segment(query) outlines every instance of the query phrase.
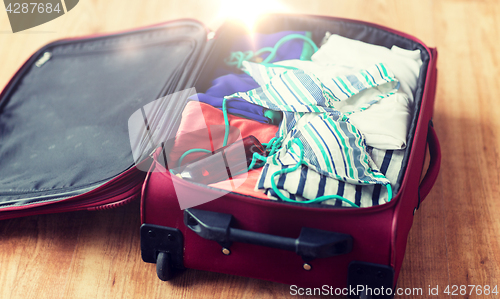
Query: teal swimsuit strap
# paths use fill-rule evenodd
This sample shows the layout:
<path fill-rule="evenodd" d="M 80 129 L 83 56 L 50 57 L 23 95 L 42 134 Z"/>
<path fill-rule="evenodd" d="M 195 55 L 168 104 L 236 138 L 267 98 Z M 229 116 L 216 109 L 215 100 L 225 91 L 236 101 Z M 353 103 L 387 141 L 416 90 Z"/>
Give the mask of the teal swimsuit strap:
<path fill-rule="evenodd" d="M 289 198 L 283 195 L 279 190 L 276 185 L 274 177 L 285 173 L 289 173 L 294 171 L 298 169 L 302 164 L 307 166 L 307 162 L 304 161 L 304 151 L 302 142 L 297 137 L 291 142 L 298 145 L 300 150 L 300 155 L 299 162 L 293 167 L 279 170 L 275 172 L 271 175 L 271 184 L 273 191 L 277 194 L 279 198 L 286 202 L 314 203 L 325 201 L 331 199 L 335 199 L 340 200 L 347 203 L 353 207 L 359 208 L 358 205 L 343 197 L 338 195 L 327 195 L 315 198 L 315 199 L 304 201 L 297 201 Z M 392 198 L 392 189 L 390 184 L 385 184 L 388 191 L 388 203 Z"/>
<path fill-rule="evenodd" d="M 228 141 L 229 133 L 230 129 L 229 126 L 229 122 L 228 118 L 227 111 L 226 99 L 223 99 L 222 108 L 225 126 L 225 130 L 223 142 L 222 147 L 226 146 Z M 194 148 L 196 149 L 191 149 L 187 151 L 179 158 L 178 163 L 178 167 L 180 167 L 183 159 L 188 155 L 192 153 L 200 152 L 207 153 L 211 153 L 212 151 L 204 149 L 198 148 Z"/>
<path fill-rule="evenodd" d="M 274 47 L 266 47 L 259 50 L 255 52 L 249 51 L 244 52 L 238 51 L 232 52 L 229 58 L 225 59 L 226 64 L 230 66 L 236 66 L 237 68 L 241 68 L 243 61 L 248 61 L 255 57 L 258 57 L 264 53 L 269 52 L 269 55 L 263 61 L 264 64 L 268 64 L 272 60 L 274 59 L 279 49 L 282 45 L 288 41 L 295 39 L 302 39 L 312 47 L 314 53 L 319 49 L 310 37 L 310 34 L 303 35 L 299 34 L 290 34 L 283 37 L 276 43 Z M 301 56 L 301 60 L 305 60 L 306 58 L 310 56 L 308 53 L 303 53 Z"/>
<path fill-rule="evenodd" d="M 297 39 L 302 39 L 313 47 L 314 52 L 318 51 L 318 47 L 316 45 L 310 38 L 303 35 L 297 34 L 291 34 L 284 37 L 277 42 L 269 55 L 266 59 L 264 59 L 263 63 L 269 63 L 275 56 L 279 48 L 286 42 L 290 40 Z M 259 50 L 258 52 L 255 54 L 259 54 Z"/>

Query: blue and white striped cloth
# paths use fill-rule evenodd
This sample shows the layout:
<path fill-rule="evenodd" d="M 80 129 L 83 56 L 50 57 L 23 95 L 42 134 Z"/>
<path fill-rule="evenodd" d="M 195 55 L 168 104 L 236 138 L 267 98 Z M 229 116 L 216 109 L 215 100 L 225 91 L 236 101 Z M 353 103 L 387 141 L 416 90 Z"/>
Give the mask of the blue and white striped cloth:
<path fill-rule="evenodd" d="M 307 167 L 303 166 L 295 171 L 277 176 L 274 179 L 279 190 L 286 196 L 297 201 L 304 201 L 326 195 L 338 195 L 348 199 L 360 207 L 368 207 L 382 204 L 387 202 L 388 198 L 388 193 L 386 188 L 381 185 L 358 185 L 345 183 L 345 182 L 321 175 Z M 384 150 L 368 147 L 367 151 L 381 173 L 383 173 L 393 186 L 397 181 L 401 168 L 405 150 Z M 264 190 L 269 198 L 273 200 L 282 201 L 274 192 L 271 185 L 271 175 L 276 171 L 282 168 L 268 162 L 262 169 L 261 175 L 256 185 L 256 189 Z M 330 199 L 320 203 L 323 204 L 337 206 L 350 206 L 339 199 Z"/>
<path fill-rule="evenodd" d="M 357 109 L 347 113 L 348 114 L 363 110 L 367 108 L 381 99 L 395 93 L 399 87 L 399 82 L 383 63 L 378 63 L 365 70 L 356 70 L 352 68 L 337 66 L 330 68 L 326 68 L 322 71 L 316 72 L 314 74 L 295 69 L 296 73 L 305 72 L 314 82 L 301 82 L 304 84 L 309 83 L 308 87 L 312 87 L 312 84 L 319 85 L 327 103 L 323 103 L 317 94 L 313 94 L 319 101 L 318 105 L 331 107 L 339 110 L 340 106 L 348 99 L 352 102 L 356 102 Z M 288 71 L 292 67 L 276 65 L 275 67 L 249 62 L 244 62 L 242 69 L 254 79 L 262 88 L 269 84 L 279 84 L 279 82 L 271 82 L 271 79 Z M 304 76 L 297 76 L 298 81 L 304 79 Z M 277 87 L 271 86 L 275 91 L 282 86 L 278 85 Z M 301 103 L 289 103 L 297 105 Z M 312 92 L 314 88 L 309 89 Z"/>
<path fill-rule="evenodd" d="M 226 97 L 226 99 L 241 98 L 247 101 L 273 110 L 282 111 L 284 115 L 283 120 L 277 133 L 277 137 L 281 137 L 281 149 L 267 159 L 265 169 L 273 168 L 273 172 L 296 165 L 300 159 L 300 150 L 297 144 L 292 141 L 296 138 L 300 139 L 303 145 L 304 157 L 308 169 L 322 176 L 355 185 L 385 185 L 391 182 L 380 172 L 368 153 L 363 136 L 349 121 L 348 115 L 365 109 L 385 97 L 395 93 L 399 85 L 393 74 L 382 64 L 377 64 L 365 70 L 348 72 L 342 75 L 324 73 L 318 74 L 307 73 L 301 70 L 292 70 L 285 68 L 246 63 L 243 69 L 261 85 L 259 88 L 246 92 L 236 93 Z M 358 104 L 355 110 L 342 114 L 335 105 L 354 98 Z M 305 199 L 313 199 L 317 197 L 310 194 L 302 194 Z M 267 189 L 267 183 L 260 184 L 256 187 Z M 265 179 L 266 174 L 263 170 L 259 182 Z"/>

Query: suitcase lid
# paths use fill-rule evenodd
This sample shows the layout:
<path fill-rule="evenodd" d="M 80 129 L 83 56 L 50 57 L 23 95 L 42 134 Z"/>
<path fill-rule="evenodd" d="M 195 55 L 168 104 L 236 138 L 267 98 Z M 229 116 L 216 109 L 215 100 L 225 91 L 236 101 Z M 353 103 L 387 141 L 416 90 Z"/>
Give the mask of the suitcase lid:
<path fill-rule="evenodd" d="M 6 212 L 35 209 L 35 214 L 89 208 L 121 201 L 136 196 L 146 173 L 135 171 L 126 121 L 138 109 L 162 96 L 183 89 L 194 81 L 198 58 L 203 52 L 207 39 L 207 29 L 199 22 L 192 20 L 178 20 L 142 29 L 114 34 L 56 41 L 45 46 L 34 54 L 17 72 L 0 95 L 0 215 L 0 219 L 33 214 L 27 211 L 8 217 Z"/>

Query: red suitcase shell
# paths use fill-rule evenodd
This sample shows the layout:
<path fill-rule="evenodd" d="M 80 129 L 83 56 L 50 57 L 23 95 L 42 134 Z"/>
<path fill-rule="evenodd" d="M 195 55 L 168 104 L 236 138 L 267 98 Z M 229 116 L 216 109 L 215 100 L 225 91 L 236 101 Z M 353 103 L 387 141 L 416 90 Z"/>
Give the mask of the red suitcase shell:
<path fill-rule="evenodd" d="M 274 281 L 302 287 L 319 287 L 328 286 L 341 289 L 350 286 L 362 285 L 390 288 L 395 286 L 404 255 L 408 233 L 412 225 L 413 215 L 432 187 L 439 171 L 440 159 L 439 143 L 431 122 L 437 74 L 436 65 L 437 49 L 430 49 L 417 39 L 406 34 L 376 25 L 350 20 L 312 16 L 280 16 L 262 20 L 259 29 L 266 33 L 281 30 L 302 30 L 338 33 L 373 43 L 386 45 L 387 41 L 379 41 L 380 35 L 388 39 L 401 40 L 419 45 L 426 56 L 427 69 L 421 76 L 425 78 L 420 91 L 420 109 L 413 122 L 413 135 L 406 167 L 400 188 L 391 202 L 379 206 L 357 209 L 341 209 L 329 207 L 268 201 L 234 193 L 226 194 L 222 191 L 181 180 L 164 169 L 161 163 L 155 161 L 143 187 L 141 209 L 143 226 L 141 232 L 142 251 L 143 259 L 148 262 L 157 262 L 158 275 L 165 280 L 170 278 L 176 268 L 190 268 L 238 275 Z M 317 256 L 323 257 L 312 259 L 300 249 L 305 242 L 302 233 L 304 227 L 349 235 L 352 240 L 340 239 L 337 244 L 344 249 L 325 257 L 321 253 L 321 241 L 317 245 Z M 184 211 L 180 210 L 176 195 L 179 189 L 195 198 L 210 193 L 220 198 Z M 427 145 L 430 152 L 431 161 L 425 177 L 420 182 Z M 222 26 L 214 41 L 223 44 L 227 36 L 221 31 L 230 29 Z"/>
<path fill-rule="evenodd" d="M 169 279 L 176 269 L 191 268 L 251 277 L 306 287 L 320 287 L 324 285 L 339 288 L 360 284 L 390 288 L 395 286 L 405 251 L 407 236 L 412 224 L 413 214 L 432 187 L 439 172 L 440 158 L 439 143 L 431 122 L 437 74 L 436 65 L 437 53 L 412 36 L 384 27 L 359 21 L 317 16 L 273 15 L 262 18 L 256 30 L 265 33 L 287 30 L 312 30 L 317 41 L 328 31 L 372 43 L 385 45 L 395 43 L 404 48 L 418 47 L 423 53 L 425 68 L 416 98 L 418 108 L 410 130 L 409 149 L 399 187 L 392 201 L 384 205 L 359 209 L 340 209 L 310 205 L 279 203 L 221 191 L 180 180 L 163 171 L 145 172 L 134 167 L 131 153 L 123 153 L 123 159 L 128 162 L 97 178 L 90 175 L 75 173 L 68 177 L 42 169 L 17 190 L 16 180 L 10 180 L 11 173 L 2 173 L 0 162 L 0 219 L 47 213 L 111 208 L 128 202 L 142 194 L 141 213 L 143 225 L 141 229 L 141 248 L 144 261 L 157 263 L 157 271 L 162 279 Z M 225 43 L 239 31 L 230 25 L 222 26 L 213 39 L 207 40 L 207 28 L 194 20 L 180 20 L 128 32 L 63 40 L 52 43 L 37 51 L 18 71 L 0 95 L 0 132 L 3 142 L 0 146 L 0 161 L 11 161 L 17 157 L 9 146 L 9 117 L 15 116 L 18 123 L 28 118 L 42 121 L 41 116 L 23 108 L 25 104 L 19 98 L 25 91 L 36 100 L 46 100 L 64 93 L 64 86 L 79 86 L 67 84 L 69 64 L 56 64 L 62 57 L 70 63 L 85 62 L 87 54 L 108 55 L 115 64 L 107 65 L 101 61 L 72 69 L 74 76 L 84 80 L 87 73 L 101 74 L 110 68 L 115 76 L 101 77 L 98 86 L 118 86 L 138 72 L 119 70 L 120 63 L 130 62 L 130 56 L 116 56 L 121 53 L 134 53 L 133 49 L 145 49 L 142 59 L 150 59 L 162 67 L 165 74 L 151 78 L 134 77 L 134 85 L 152 81 L 156 83 L 154 95 L 143 92 L 141 102 L 128 94 L 123 97 L 118 89 L 110 91 L 116 98 L 98 89 L 74 90 L 76 95 L 94 92 L 94 103 L 130 104 L 115 121 L 121 125 L 136 110 L 159 97 L 194 86 L 203 85 L 204 75 L 218 56 L 224 56 Z M 211 193 L 222 197 L 187 211 L 180 210 L 173 187 L 173 179 L 192 195 Z M 68 104 L 69 119 L 76 119 L 85 114 L 85 123 L 98 122 L 102 109 L 92 113 L 84 107 L 75 114 L 75 108 Z M 49 126 L 29 127 L 33 143 L 54 134 Z M 61 150 L 61 170 L 72 169 L 81 159 Z M 430 165 L 424 178 L 420 182 L 427 145 L 430 153 Z M 128 135 L 122 127 L 112 127 L 112 135 L 128 141 Z M 47 83 L 55 83 L 50 95 L 31 91 L 30 86 L 43 90 Z M 214 215 L 222 219 L 207 231 L 200 221 L 211 220 Z M 36 172 L 26 160 L 22 174 Z M 77 96 L 68 98 L 69 103 L 78 104 L 86 100 Z M 161 164 L 153 160 L 151 169 L 161 170 Z M 112 167 L 106 159 L 102 159 L 100 168 Z M 44 76 L 44 71 L 54 71 L 57 77 Z M 156 46 L 166 47 L 157 52 L 147 52 Z M 65 136 L 61 136 L 58 145 L 65 146 Z M 93 142 L 91 138 L 83 136 L 81 142 Z M 48 51 L 53 56 L 46 62 L 44 56 Z M 330 238 L 335 245 L 321 243 Z M 188 47 L 183 51 L 178 51 L 181 46 Z M 230 230 L 228 218 L 232 217 Z M 141 163 L 152 163 L 147 159 Z"/>

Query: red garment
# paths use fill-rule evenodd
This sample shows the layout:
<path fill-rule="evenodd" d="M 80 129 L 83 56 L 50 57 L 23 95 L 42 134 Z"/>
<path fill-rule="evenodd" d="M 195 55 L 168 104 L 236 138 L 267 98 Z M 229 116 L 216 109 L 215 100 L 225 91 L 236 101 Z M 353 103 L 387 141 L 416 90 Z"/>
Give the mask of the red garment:
<path fill-rule="evenodd" d="M 172 166 L 176 168 L 179 158 L 187 151 L 194 148 L 201 148 L 213 151 L 222 147 L 225 129 L 224 120 L 222 111 L 210 105 L 201 102 L 191 101 L 187 103 L 182 115 L 181 123 L 179 127 L 173 147 L 169 152 L 169 164 L 174 163 Z M 230 132 L 227 144 L 232 143 L 241 138 L 251 135 L 255 137 L 261 142 L 266 143 L 274 137 L 278 129 L 275 125 L 261 123 L 256 121 L 228 114 L 228 118 L 230 126 Z M 254 190 L 261 171 L 261 169 L 256 169 L 249 172 L 238 175 L 231 179 L 232 183 L 228 180 L 211 184 L 208 186 L 265 199 L 269 199 L 262 191 Z M 183 159 L 182 164 L 190 161 L 206 153 L 193 153 L 188 155 Z"/>
<path fill-rule="evenodd" d="M 260 190 L 255 190 L 255 186 L 257 185 L 257 181 L 260 175 L 262 168 L 254 169 L 246 173 L 241 174 L 236 176 L 232 179 L 232 184 L 228 184 L 228 180 L 221 182 L 211 184 L 208 186 L 220 189 L 227 190 L 233 192 L 247 195 L 264 199 L 269 199 L 267 195 Z"/>
<path fill-rule="evenodd" d="M 176 167 L 179 159 L 186 151 L 195 148 L 200 148 L 212 151 L 222 147 L 225 129 L 224 120 L 222 111 L 210 105 L 201 102 L 193 101 L 189 101 L 183 111 L 181 121 L 173 147 L 169 152 L 169 164 L 176 163 L 171 166 Z M 275 136 L 278 127 L 274 125 L 261 123 L 256 121 L 228 114 L 228 118 L 230 127 L 230 132 L 227 144 L 233 143 L 239 139 L 251 135 L 255 137 L 262 143 L 266 143 Z M 205 153 L 193 153 L 186 156 L 182 163 L 188 162 L 204 154 Z"/>

